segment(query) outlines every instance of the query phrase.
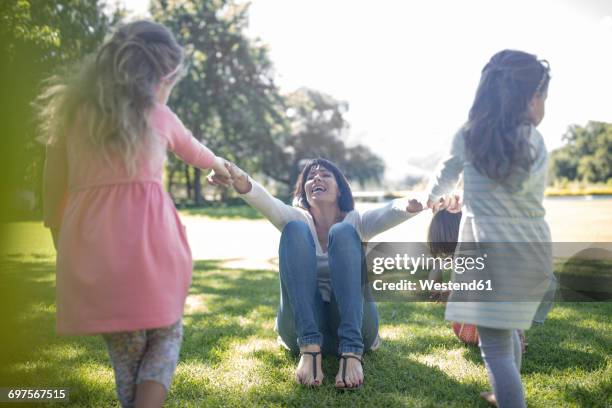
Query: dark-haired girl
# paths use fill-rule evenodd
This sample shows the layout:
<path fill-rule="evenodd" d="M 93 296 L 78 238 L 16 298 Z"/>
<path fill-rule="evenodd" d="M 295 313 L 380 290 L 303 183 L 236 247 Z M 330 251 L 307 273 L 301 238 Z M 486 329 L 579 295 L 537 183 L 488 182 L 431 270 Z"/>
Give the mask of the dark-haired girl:
<path fill-rule="evenodd" d="M 345 176 L 331 161 L 316 158 L 305 165 L 296 183 L 293 206 L 286 204 L 270 195 L 261 185 L 249 178 L 247 174 L 234 165 L 228 166 L 235 188 L 250 205 L 257 209 L 282 232 L 279 253 L 281 295 L 276 325 L 283 343 L 292 351 L 301 354 L 295 377 L 299 383 L 314 386 L 320 385 L 323 378 L 321 366 L 321 353 L 340 354 L 340 365 L 335 384 L 339 389 L 357 389 L 363 384 L 362 355 L 365 350 L 376 348 L 381 343 L 378 334 L 378 316 L 375 304 L 364 299 L 363 253 L 361 243 L 386 230 L 401 223 L 422 210 L 422 206 L 415 200 L 398 199 L 378 208 L 361 213 L 355 210 L 351 189 Z"/>
<path fill-rule="evenodd" d="M 551 255 L 545 244 L 551 241 L 549 227 L 544 219 L 543 196 L 546 183 L 547 153 L 542 135 L 535 129 L 544 116 L 548 86 L 550 78 L 548 64 L 525 52 L 505 50 L 494 55 L 482 70 L 480 81 L 467 123 L 455 135 L 448 157 L 442 162 L 430 183 L 428 207 L 438 209 L 439 197 L 452 191 L 461 173 L 464 177 L 463 216 L 461 220 L 458 249 L 466 242 L 489 243 L 503 243 L 500 256 L 489 256 L 486 263 L 486 271 L 497 285 L 495 289 L 505 294 L 505 301 L 471 302 L 464 292 L 451 292 L 446 310 L 446 320 L 477 324 L 481 351 L 497 403 L 501 407 L 525 407 L 525 398 L 520 376 L 521 352 L 517 329 L 527 330 L 531 325 L 541 300 L 534 296 L 534 285 L 548 286 L 553 284 Z M 475 278 L 467 273 L 453 276 L 458 280 Z M 523 297 L 526 292 L 532 293 L 530 298 Z M 544 295 L 545 290 L 535 291 Z"/>

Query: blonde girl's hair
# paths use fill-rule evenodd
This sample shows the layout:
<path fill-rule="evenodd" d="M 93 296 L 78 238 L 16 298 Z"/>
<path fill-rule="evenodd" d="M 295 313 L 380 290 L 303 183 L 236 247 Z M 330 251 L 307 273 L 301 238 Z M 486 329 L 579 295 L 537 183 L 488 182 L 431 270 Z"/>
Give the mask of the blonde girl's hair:
<path fill-rule="evenodd" d="M 182 72 L 184 53 L 170 31 L 162 25 L 151 21 L 141 20 L 120 26 L 95 54 L 88 57 L 73 71 L 51 77 L 45 83 L 45 88 L 35 103 L 38 107 L 42 140 L 48 143 L 55 143 L 64 137 L 77 118 L 82 119 L 85 126 L 81 136 L 91 145 L 99 148 L 106 159 L 110 149 L 119 154 L 129 174 L 134 174 L 136 167 L 136 152 L 143 141 L 149 136 L 151 131 L 148 121 L 148 111 L 154 106 L 157 90 L 162 81 L 176 81 Z"/>

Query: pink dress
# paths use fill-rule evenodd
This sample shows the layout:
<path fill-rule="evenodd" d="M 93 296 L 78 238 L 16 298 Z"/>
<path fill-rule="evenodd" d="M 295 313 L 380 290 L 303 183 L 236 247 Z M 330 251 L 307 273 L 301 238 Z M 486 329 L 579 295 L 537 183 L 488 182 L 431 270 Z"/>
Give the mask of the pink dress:
<path fill-rule="evenodd" d="M 78 121 L 62 142 L 48 147 L 45 171 L 45 211 L 44 222 L 47 227 L 60 229 L 57 260 L 57 330 L 59 334 L 90 334 L 145 329 L 169 326 L 181 317 L 191 279 L 192 259 L 184 228 L 171 199 L 162 186 L 162 176 L 167 150 L 171 150 L 189 164 L 202 168 L 213 167 L 215 155 L 196 140 L 172 111 L 164 105 L 156 105 L 149 114 L 154 136 L 143 145 L 138 153 L 136 174 L 130 178 L 116 153 L 105 159 L 100 151 L 88 147 L 81 133 L 86 130 Z"/>

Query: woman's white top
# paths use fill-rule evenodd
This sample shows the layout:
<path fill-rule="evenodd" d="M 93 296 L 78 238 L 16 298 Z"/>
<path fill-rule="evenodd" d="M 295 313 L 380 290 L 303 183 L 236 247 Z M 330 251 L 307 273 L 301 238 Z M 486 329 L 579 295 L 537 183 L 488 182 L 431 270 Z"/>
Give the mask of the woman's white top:
<path fill-rule="evenodd" d="M 307 210 L 289 205 L 274 197 L 258 183 L 251 179 L 252 188 L 249 192 L 240 196 L 263 215 L 281 232 L 288 222 L 296 220 L 303 221 L 308 225 L 315 244 L 317 263 L 318 285 L 323 300 L 329 302 L 331 297 L 331 279 L 327 252 L 323 251 L 317 238 L 313 217 Z M 347 213 L 343 221 L 348 223 L 354 227 L 363 242 L 367 242 L 373 237 L 403 222 L 417 214 L 406 212 L 408 198 L 399 198 L 391 201 L 376 208 L 361 212 L 354 210 Z"/>

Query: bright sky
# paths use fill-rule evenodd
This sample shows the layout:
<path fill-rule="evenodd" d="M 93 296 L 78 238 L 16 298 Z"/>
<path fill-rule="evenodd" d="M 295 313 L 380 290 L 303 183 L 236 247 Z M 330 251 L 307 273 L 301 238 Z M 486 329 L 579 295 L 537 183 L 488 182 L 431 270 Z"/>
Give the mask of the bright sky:
<path fill-rule="evenodd" d="M 505 48 L 519 49 L 536 54 L 550 62 L 552 75 L 546 116 L 539 128 L 546 140 L 549 150 L 560 146 L 562 135 L 570 124 L 584 125 L 589 120 L 612 121 L 612 0 L 513 0 L 503 1 L 481 0 L 442 0 L 422 1 L 378 0 L 374 2 L 343 0 L 253 0 L 251 4 L 249 34 L 267 44 L 277 73 L 277 82 L 285 92 L 305 86 L 322 91 L 349 103 L 348 121 L 351 125 L 350 141 L 366 144 L 386 160 L 388 179 L 400 179 L 425 157 L 442 154 L 456 129 L 466 120 L 482 67 L 494 53 Z M 125 0 L 127 7 L 141 14 L 145 13 L 148 0 Z"/>

